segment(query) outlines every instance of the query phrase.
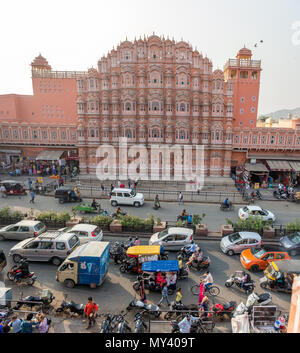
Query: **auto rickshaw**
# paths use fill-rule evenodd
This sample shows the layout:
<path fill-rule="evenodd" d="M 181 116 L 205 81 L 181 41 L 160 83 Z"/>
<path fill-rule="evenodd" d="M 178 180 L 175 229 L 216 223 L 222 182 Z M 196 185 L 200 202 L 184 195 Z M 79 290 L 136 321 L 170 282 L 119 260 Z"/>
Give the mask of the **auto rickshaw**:
<path fill-rule="evenodd" d="M 299 260 L 283 260 L 279 262 L 281 263 L 270 262 L 268 266 L 264 271 L 264 277 L 260 279 L 260 286 L 264 289 L 268 289 L 279 292 L 290 293 L 292 292 L 292 286 L 294 277 L 300 275 L 300 264 Z"/>
<path fill-rule="evenodd" d="M 179 269 L 179 265 L 178 260 L 164 260 L 162 261 L 154 261 L 144 262 L 142 265 L 142 274 L 144 278 L 144 285 L 145 289 L 152 291 L 161 293 L 163 283 L 168 283 L 168 277 L 172 282 L 172 277 L 177 280 L 176 282 L 168 285 L 168 294 L 172 295 L 176 289 L 177 282 Z M 133 288 L 138 291 L 139 280 L 133 283 Z M 173 276 L 176 275 L 176 278 Z"/>
<path fill-rule="evenodd" d="M 19 182 L 12 180 L 5 180 L 0 182 L 0 187 L 3 185 L 5 187 L 6 191 L 6 195 L 26 195 L 27 193 L 24 188 Z"/>
<path fill-rule="evenodd" d="M 1 248 L 0 250 L 0 272 L 2 271 L 7 264 L 7 262 L 5 254 L 3 250 Z"/>
<path fill-rule="evenodd" d="M 73 207 L 73 210 L 79 211 L 81 213 L 93 213 L 102 214 L 103 210 L 102 211 L 101 206 L 100 204 L 96 204 L 96 208 L 94 207 L 93 207 L 92 203 L 81 203 Z"/>
<path fill-rule="evenodd" d="M 127 272 L 141 274 L 142 272 L 142 263 L 149 261 L 163 260 L 167 259 L 167 255 L 164 254 L 162 246 L 158 245 L 143 245 L 141 246 L 133 246 L 128 248 L 126 253 L 127 257 L 121 265 L 120 270 L 122 273 Z"/>
<path fill-rule="evenodd" d="M 59 199 L 59 203 L 72 202 L 82 202 L 82 198 L 80 196 L 80 192 L 76 186 L 74 187 L 69 187 L 63 186 L 56 189 L 55 194 L 55 198 L 57 198 Z"/>

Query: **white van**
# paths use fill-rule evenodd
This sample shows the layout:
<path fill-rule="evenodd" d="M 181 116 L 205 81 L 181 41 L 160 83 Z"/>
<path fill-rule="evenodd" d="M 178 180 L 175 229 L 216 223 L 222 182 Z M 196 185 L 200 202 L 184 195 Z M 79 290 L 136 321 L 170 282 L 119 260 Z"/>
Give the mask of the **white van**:
<path fill-rule="evenodd" d="M 112 206 L 125 205 L 132 205 L 136 207 L 141 207 L 144 203 L 144 198 L 143 194 L 139 193 L 137 193 L 134 191 L 130 189 L 122 188 L 116 188 L 111 191 L 110 201 Z"/>

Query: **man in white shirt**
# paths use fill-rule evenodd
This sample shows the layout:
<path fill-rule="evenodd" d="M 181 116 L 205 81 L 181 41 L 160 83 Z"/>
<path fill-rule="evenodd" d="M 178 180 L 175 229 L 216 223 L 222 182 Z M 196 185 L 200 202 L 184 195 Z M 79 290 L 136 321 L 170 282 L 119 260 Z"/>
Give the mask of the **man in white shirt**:
<path fill-rule="evenodd" d="M 204 285 L 205 285 L 205 290 L 209 289 L 209 288 L 213 283 L 213 278 L 209 271 L 205 271 L 207 272 L 203 275 L 203 277 L 201 275 L 201 278 L 203 278 Z"/>
<path fill-rule="evenodd" d="M 182 321 L 178 323 L 178 325 L 180 329 L 180 333 L 190 333 L 191 327 L 193 322 L 198 321 L 199 319 L 198 317 L 194 317 L 190 315 L 187 315 Z"/>

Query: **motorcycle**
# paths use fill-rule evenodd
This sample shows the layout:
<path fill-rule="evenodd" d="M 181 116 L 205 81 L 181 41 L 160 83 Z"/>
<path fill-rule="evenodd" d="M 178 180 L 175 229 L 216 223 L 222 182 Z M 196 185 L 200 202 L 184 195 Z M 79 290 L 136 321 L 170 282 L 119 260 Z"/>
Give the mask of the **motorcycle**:
<path fill-rule="evenodd" d="M 244 290 L 246 294 L 249 294 L 253 292 L 255 285 L 253 280 L 251 280 L 244 284 L 245 289 L 242 288 L 242 281 L 241 281 L 239 276 L 240 276 L 241 271 L 236 271 L 235 273 L 231 275 L 229 279 L 226 280 L 225 285 L 228 288 L 233 287 L 231 286 L 235 285 L 239 288 Z"/>
<path fill-rule="evenodd" d="M 83 316 L 84 310 L 84 304 L 77 304 L 72 301 L 67 302 L 66 299 L 67 299 L 67 295 L 64 295 L 65 299 L 62 302 L 59 308 L 56 309 L 56 312 L 59 313 L 65 312 L 69 312 L 72 314 L 78 314 L 79 316 Z"/>
<path fill-rule="evenodd" d="M 120 315 L 117 315 L 115 320 L 117 323 L 117 333 L 128 333 L 132 331 L 128 323 L 125 319 L 125 315 L 126 317 L 127 313 L 124 315 L 123 314 L 123 310 Z"/>
<path fill-rule="evenodd" d="M 187 214 L 189 215 L 183 216 L 181 215 L 177 216 L 177 222 L 180 221 L 189 226 L 193 225 L 193 224 L 192 220 L 193 216 L 192 214 Z"/>
<path fill-rule="evenodd" d="M 189 274 L 189 270 L 188 266 L 183 265 L 181 269 L 180 271 L 179 269 L 178 276 L 178 280 L 179 280 L 183 279 L 188 278 Z"/>
<path fill-rule="evenodd" d="M 186 245 L 180 249 L 178 254 L 177 259 L 180 257 L 185 261 L 187 261 L 193 253 L 190 250 L 191 245 L 190 247 L 190 245 Z M 196 251 L 200 249 L 199 248 L 197 244 L 196 247 Z"/>
<path fill-rule="evenodd" d="M 13 309 L 15 310 L 19 310 L 20 309 L 22 305 L 30 306 L 31 308 L 34 306 L 39 305 L 41 306 L 43 311 L 47 310 L 52 302 L 55 298 L 50 290 L 47 289 L 43 290 L 43 291 L 41 296 L 26 296 L 24 299 L 22 298 L 23 294 L 21 291 L 21 299 L 18 301 Z"/>
<path fill-rule="evenodd" d="M 255 190 L 257 191 L 253 191 L 251 194 L 252 198 L 255 198 L 259 200 L 262 200 L 262 196 L 259 190 Z"/>
<path fill-rule="evenodd" d="M 18 284 L 19 283 L 26 283 L 31 286 L 34 284 L 37 277 L 34 272 L 30 272 L 30 273 L 21 277 L 16 280 Z M 16 264 L 15 266 L 13 266 L 7 274 L 7 278 L 11 281 L 15 281 L 15 278 L 16 274 L 21 272 L 21 271 Z"/>
<path fill-rule="evenodd" d="M 188 265 L 187 266 L 194 268 L 197 270 L 204 270 L 208 268 L 211 262 L 209 257 L 203 257 L 202 261 L 197 261 L 199 260 L 195 259 Z"/>
<path fill-rule="evenodd" d="M 228 202 L 230 203 L 227 205 L 226 205 L 223 203 L 220 204 L 220 210 L 223 211 L 230 211 L 234 210 L 234 206 L 233 206 L 232 202 Z"/>
<path fill-rule="evenodd" d="M 183 311 L 192 311 L 193 313 L 192 312 L 193 316 L 195 313 L 193 312 L 198 312 L 198 306 L 195 304 L 185 305 L 181 303 L 172 302 L 169 311 L 164 315 L 164 319 L 166 320 L 170 320 L 174 315 L 178 315 L 178 312 Z"/>
<path fill-rule="evenodd" d="M 144 320 L 143 319 L 143 315 L 145 311 L 144 311 L 140 313 L 136 313 L 136 314 L 134 318 L 135 326 L 134 333 L 144 333 L 147 328 L 147 326 Z"/>
<path fill-rule="evenodd" d="M 215 318 L 219 318 L 221 321 L 225 319 L 225 315 L 227 315 L 230 317 L 231 317 L 234 311 L 236 304 L 236 302 L 235 301 L 231 301 L 228 303 L 222 304 L 220 303 L 212 304 L 210 311 L 214 313 L 213 314 Z M 210 315 L 212 314 L 207 314 Z"/>
<path fill-rule="evenodd" d="M 143 301 L 137 300 L 136 298 L 132 300 L 127 307 L 128 312 L 129 311 L 135 308 L 136 308 L 143 311 L 148 314 L 153 315 L 157 318 L 161 315 L 161 311 L 159 307 L 159 306 L 152 304 L 148 304 L 141 302 Z"/>
<path fill-rule="evenodd" d="M 253 293 L 249 295 L 245 304 L 242 302 L 237 306 L 233 314 L 233 318 L 239 315 L 243 315 L 245 313 L 251 314 L 253 306 L 265 306 L 269 304 L 272 300 L 272 297 L 270 293 L 266 292 L 265 293 L 259 294 Z"/>
<path fill-rule="evenodd" d="M 285 200 L 289 197 L 288 196 L 287 192 L 285 192 L 282 190 L 276 190 L 273 192 L 273 196 L 278 199 L 282 199 Z"/>
<path fill-rule="evenodd" d="M 127 215 L 127 212 L 123 211 L 121 212 L 119 212 L 117 216 L 117 214 L 118 213 L 114 212 L 110 215 L 112 218 L 118 218 L 118 216 L 125 216 Z"/>
<path fill-rule="evenodd" d="M 112 333 L 114 330 L 116 326 L 115 321 L 116 319 L 116 315 L 106 314 L 102 314 L 99 316 L 104 316 L 105 318 L 102 322 L 101 324 L 100 333 Z"/>
<path fill-rule="evenodd" d="M 126 258 L 126 250 L 127 250 L 129 246 L 122 242 L 115 242 L 113 246 L 110 249 L 109 253 L 110 257 L 114 259 L 115 264 L 119 264 L 123 263 Z"/>

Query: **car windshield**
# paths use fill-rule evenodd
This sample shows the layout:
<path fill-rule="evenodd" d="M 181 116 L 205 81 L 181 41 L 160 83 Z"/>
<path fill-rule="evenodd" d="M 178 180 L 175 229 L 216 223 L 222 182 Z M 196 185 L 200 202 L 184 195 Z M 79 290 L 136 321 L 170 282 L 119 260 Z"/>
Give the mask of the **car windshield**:
<path fill-rule="evenodd" d="M 77 236 L 75 235 L 69 240 L 68 244 L 69 242 L 69 246 L 71 250 L 75 245 L 76 245 L 79 240 Z"/>
<path fill-rule="evenodd" d="M 244 207 L 243 210 L 244 212 L 248 212 L 248 207 Z"/>
<path fill-rule="evenodd" d="M 41 230 L 44 226 L 44 224 L 40 222 L 41 223 L 36 224 L 34 227 L 35 230 L 37 231 Z"/>
<path fill-rule="evenodd" d="M 163 231 L 158 234 L 158 238 L 160 239 L 161 238 L 168 234 L 168 230 L 167 229 Z"/>
<path fill-rule="evenodd" d="M 227 238 L 231 241 L 229 242 L 232 242 L 233 243 L 240 239 L 241 239 L 241 237 L 239 233 L 235 233 L 231 235 Z"/>
<path fill-rule="evenodd" d="M 252 247 L 251 252 L 256 258 L 261 258 L 266 252 L 267 251 L 261 248 L 253 248 Z"/>
<path fill-rule="evenodd" d="M 288 238 L 289 240 L 296 244 L 299 244 L 300 242 L 300 233 L 294 233 L 296 234 L 289 235 Z"/>

